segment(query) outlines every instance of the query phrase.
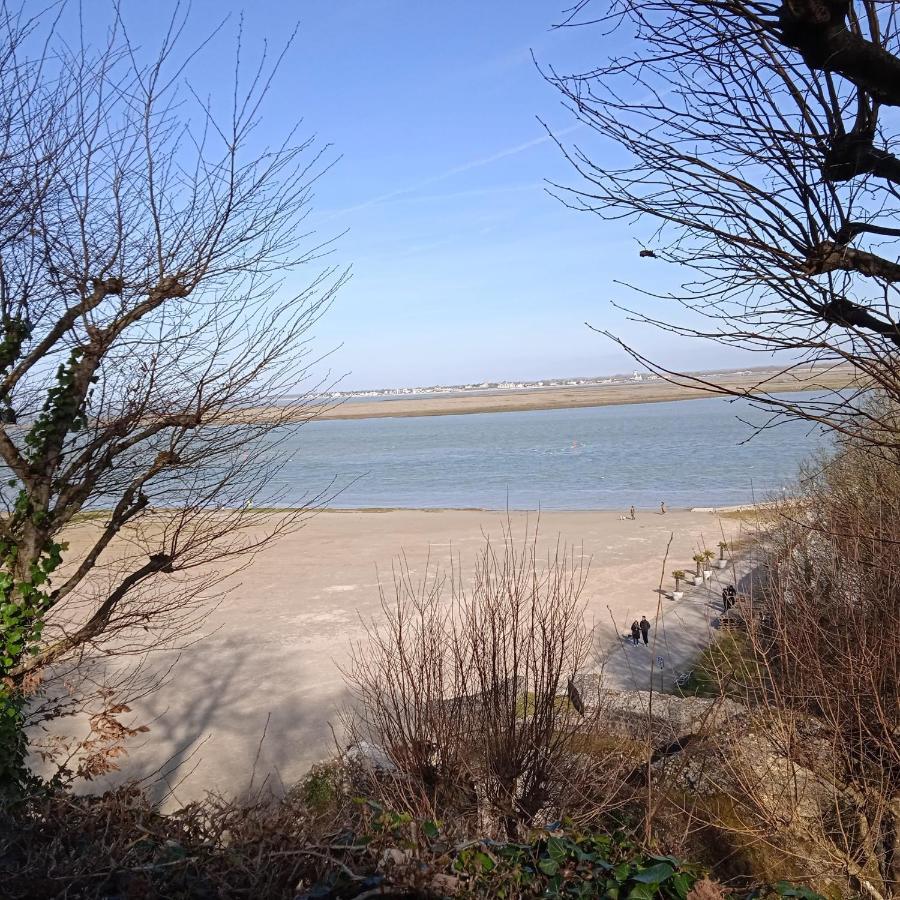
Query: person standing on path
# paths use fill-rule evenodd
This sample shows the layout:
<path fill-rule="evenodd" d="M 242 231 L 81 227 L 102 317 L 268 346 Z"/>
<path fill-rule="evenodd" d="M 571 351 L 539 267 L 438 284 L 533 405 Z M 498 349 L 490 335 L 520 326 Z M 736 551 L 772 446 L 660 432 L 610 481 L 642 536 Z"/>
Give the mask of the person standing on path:
<path fill-rule="evenodd" d="M 647 616 L 642 616 L 639 627 L 643 640 L 644 645 L 649 645 L 649 640 L 650 624 L 646 617 Z"/>
<path fill-rule="evenodd" d="M 639 624 L 636 619 L 631 625 L 631 634 L 633 643 L 636 647 L 638 645 L 640 638 L 640 628 Z"/>

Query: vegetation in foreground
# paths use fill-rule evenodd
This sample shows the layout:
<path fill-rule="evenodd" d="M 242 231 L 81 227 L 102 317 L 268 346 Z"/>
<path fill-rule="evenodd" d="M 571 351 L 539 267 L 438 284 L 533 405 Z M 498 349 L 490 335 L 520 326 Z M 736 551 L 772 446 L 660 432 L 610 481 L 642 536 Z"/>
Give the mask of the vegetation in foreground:
<path fill-rule="evenodd" d="M 137 789 L 124 789 L 97 797 L 47 796 L 0 818 L 5 836 L 0 844 L 0 877 L 8 900 L 49 900 L 53 898 L 191 898 L 264 897 L 268 898 L 463 897 L 629 898 L 633 900 L 714 900 L 725 897 L 819 897 L 811 890 L 781 882 L 734 893 L 709 878 L 703 866 L 645 850 L 622 828 L 606 831 L 577 829 L 564 822 L 527 832 L 516 842 L 467 837 L 450 823 L 394 812 L 352 795 L 353 770 L 319 766 L 287 799 L 241 805 L 210 799 L 167 816 L 159 814 Z"/>

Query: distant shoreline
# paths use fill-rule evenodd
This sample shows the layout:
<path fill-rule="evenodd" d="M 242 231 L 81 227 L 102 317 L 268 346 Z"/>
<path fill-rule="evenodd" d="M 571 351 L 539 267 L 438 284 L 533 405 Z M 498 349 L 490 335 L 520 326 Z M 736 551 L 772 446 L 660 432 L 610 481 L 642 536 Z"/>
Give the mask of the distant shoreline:
<path fill-rule="evenodd" d="M 564 509 L 560 508 L 550 508 L 534 509 L 530 508 L 470 507 L 408 507 L 400 506 L 378 507 L 336 507 L 326 506 L 312 514 L 355 514 L 359 513 L 374 514 L 406 513 L 410 512 L 439 514 L 450 513 L 473 513 L 504 514 L 508 512 L 515 515 L 532 514 L 539 516 L 546 513 L 582 516 L 611 513 L 622 514 L 623 507 L 618 506 Z M 675 513 L 709 514 L 713 515 L 745 513 L 770 509 L 772 505 L 771 500 L 718 506 L 667 506 L 666 514 Z M 659 506 L 635 506 L 636 513 L 660 515 Z M 290 508 L 265 508 L 266 512 L 278 513 L 291 511 Z"/>
<path fill-rule="evenodd" d="M 478 514 L 491 515 L 534 516 L 536 520 L 545 515 L 557 516 L 561 515 L 579 518 L 613 515 L 622 518 L 627 512 L 627 506 L 614 506 L 565 509 L 561 508 L 477 507 L 422 507 L 400 506 L 376 507 L 371 506 L 349 507 L 324 506 L 307 512 L 310 518 L 325 515 L 351 516 L 424 514 L 437 516 Z M 770 500 L 718 506 L 667 506 L 667 514 L 707 514 L 715 517 L 738 518 L 764 513 L 772 508 Z M 243 511 L 253 519 L 250 528 L 258 524 L 259 516 L 278 516 L 295 514 L 299 507 L 251 507 L 245 509 L 229 508 L 220 510 L 223 516 Z M 77 514 L 72 521 L 70 528 L 79 528 L 108 518 L 110 509 L 91 509 Z M 635 511 L 640 516 L 660 516 L 659 506 L 636 506 Z M 158 513 L 171 513 L 173 509 L 161 508 Z"/>
<path fill-rule="evenodd" d="M 321 420 L 353 420 L 358 419 L 419 417 L 584 408 L 645 403 L 654 403 L 709 398 L 716 395 L 701 389 L 657 381 L 649 383 L 635 383 L 599 386 L 527 389 L 498 392 L 487 395 L 409 398 L 339 403 L 322 410 L 315 418 Z M 849 387 L 855 384 L 855 374 L 850 368 L 816 372 L 804 379 L 798 376 L 779 376 L 766 379 L 761 373 L 739 376 L 725 374 L 715 379 L 722 385 L 751 394 L 826 391 Z M 255 413 L 263 418 L 265 411 L 260 410 Z"/>

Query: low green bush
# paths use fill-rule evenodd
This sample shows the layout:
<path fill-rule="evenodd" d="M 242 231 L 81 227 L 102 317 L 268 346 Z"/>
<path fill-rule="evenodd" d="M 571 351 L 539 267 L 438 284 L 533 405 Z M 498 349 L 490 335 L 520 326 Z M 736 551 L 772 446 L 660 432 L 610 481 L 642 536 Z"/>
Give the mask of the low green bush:
<path fill-rule="evenodd" d="M 473 896 L 507 898 L 530 896 L 550 898 L 607 898 L 611 900 L 685 900 L 694 885 L 704 874 L 702 867 L 683 863 L 670 856 L 660 856 L 640 853 L 624 836 L 560 830 L 537 835 L 528 843 L 518 844 L 483 842 L 459 851 L 453 863 L 453 870 L 465 876 L 465 892 Z"/>

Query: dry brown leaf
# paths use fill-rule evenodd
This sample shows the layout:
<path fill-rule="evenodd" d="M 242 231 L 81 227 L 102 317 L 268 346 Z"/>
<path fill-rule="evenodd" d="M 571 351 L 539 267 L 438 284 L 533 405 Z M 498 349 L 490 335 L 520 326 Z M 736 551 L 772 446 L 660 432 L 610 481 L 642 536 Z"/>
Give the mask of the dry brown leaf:
<path fill-rule="evenodd" d="M 716 882 L 711 881 L 709 878 L 705 878 L 701 881 L 697 882 L 691 891 L 688 895 L 687 900 L 723 900 L 727 895 L 723 886 Z"/>

